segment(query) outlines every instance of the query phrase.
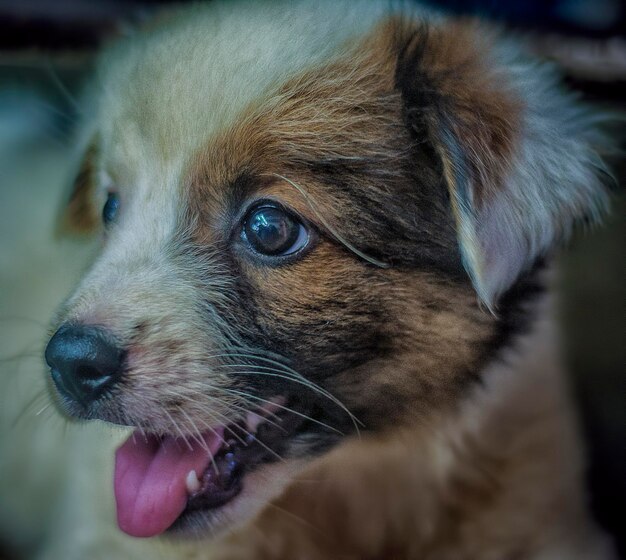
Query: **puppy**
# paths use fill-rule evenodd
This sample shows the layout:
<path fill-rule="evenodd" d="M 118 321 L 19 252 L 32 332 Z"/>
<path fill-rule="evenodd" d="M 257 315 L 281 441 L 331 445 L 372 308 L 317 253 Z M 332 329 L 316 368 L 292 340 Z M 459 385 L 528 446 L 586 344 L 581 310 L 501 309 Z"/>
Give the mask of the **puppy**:
<path fill-rule="evenodd" d="M 559 367 L 550 315 L 550 256 L 578 222 L 597 222 L 608 206 L 601 152 L 609 145 L 597 128 L 599 117 L 560 89 L 551 69 L 530 59 L 522 47 L 493 29 L 474 21 L 450 20 L 409 5 L 342 0 L 338 2 L 208 3 L 173 12 L 104 52 L 88 99 L 85 158 L 68 209 L 68 222 L 83 230 L 101 231 L 102 252 L 60 311 L 46 354 L 59 405 L 67 416 L 131 426 L 135 431 L 117 451 L 113 489 L 120 530 L 134 536 L 214 537 L 220 541 L 210 558 L 504 559 L 609 558 L 612 551 L 585 512 L 580 446 Z M 205 544 L 199 541 L 190 554 L 195 558 L 210 557 Z"/>

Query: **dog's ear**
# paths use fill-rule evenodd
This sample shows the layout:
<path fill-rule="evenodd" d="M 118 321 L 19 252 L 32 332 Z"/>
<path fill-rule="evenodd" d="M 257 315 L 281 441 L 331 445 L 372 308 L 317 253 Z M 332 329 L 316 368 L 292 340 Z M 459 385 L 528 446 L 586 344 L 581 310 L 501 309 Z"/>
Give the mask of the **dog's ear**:
<path fill-rule="evenodd" d="M 100 213 L 95 204 L 95 199 L 97 143 L 93 140 L 82 153 L 82 157 L 74 175 L 70 193 L 64 202 L 59 223 L 59 231 L 75 234 L 88 234 L 96 230 L 100 224 Z"/>
<path fill-rule="evenodd" d="M 572 96 L 560 91 L 552 69 L 525 59 L 518 47 L 495 37 L 471 21 L 439 25 L 434 28 L 403 26 L 399 33 L 396 84 L 403 96 L 405 119 L 417 141 L 429 141 L 438 153 L 456 221 L 458 239 L 465 266 L 482 301 L 493 311 L 499 296 L 540 256 L 569 234 L 577 220 L 596 221 L 607 207 L 607 193 L 601 179 L 607 174 L 596 148 L 607 144 L 598 130 L 598 116 L 581 105 Z"/>

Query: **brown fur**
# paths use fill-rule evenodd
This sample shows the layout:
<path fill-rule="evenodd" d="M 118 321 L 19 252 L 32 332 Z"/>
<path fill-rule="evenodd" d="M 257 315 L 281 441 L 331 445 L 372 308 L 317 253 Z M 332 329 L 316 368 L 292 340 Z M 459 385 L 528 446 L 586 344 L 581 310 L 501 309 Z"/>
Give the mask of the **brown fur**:
<path fill-rule="evenodd" d="M 457 164 L 454 154 L 447 152 L 450 133 L 469 156 L 469 172 L 475 185 L 473 193 L 474 203 L 479 209 L 504 184 L 518 140 L 523 102 L 510 88 L 506 76 L 499 74 L 491 53 L 494 41 L 493 31 L 477 22 L 461 21 L 416 34 L 414 29 L 408 29 L 403 63 L 412 65 L 399 71 L 411 73 L 417 95 L 434 97 L 436 101 L 430 106 L 423 107 L 425 114 L 423 118 L 440 147 L 449 184 L 453 189 L 457 189 L 455 174 L 451 167 Z M 415 63 L 415 57 L 420 58 L 420 71 L 416 74 L 410 69 Z"/>
<path fill-rule="evenodd" d="M 96 209 L 94 200 L 96 180 L 95 175 L 96 171 L 97 145 L 92 143 L 81 160 L 81 164 L 73 184 L 72 189 L 67 206 L 64 210 L 60 226 L 62 230 L 82 234 L 93 232 L 100 224 L 100 215 Z"/>
<path fill-rule="evenodd" d="M 187 161 L 174 202 L 176 225 L 156 260 L 151 254 L 112 271 L 122 260 L 99 263 L 67 305 L 63 320 L 103 324 L 131 351 L 125 380 L 96 416 L 161 433 L 191 432 L 217 415 L 230 421 L 252 403 L 226 394 L 233 386 L 269 398 L 278 390 L 270 381 L 228 375 L 222 353 L 234 346 L 277 354 L 306 380 L 336 396 L 363 423 L 360 440 L 358 423 L 315 393 L 286 383 L 278 387 L 323 410 L 321 418 L 352 437 L 343 442 L 335 434 L 311 432 L 284 449 L 286 464 L 270 464 L 250 475 L 262 489 L 262 498 L 246 497 L 245 507 L 253 511 L 295 479 L 244 531 L 224 541 L 217 558 L 484 560 L 599 557 L 595 533 L 583 510 L 577 440 L 552 356 L 502 356 L 505 349 L 519 346 L 519 336 L 536 329 L 542 262 L 534 258 L 500 301 L 497 316 L 484 311 L 461 261 L 463 216 L 483 209 L 504 191 L 520 140 L 524 100 L 492 66 L 495 37 L 476 23 L 466 21 L 429 27 L 392 18 L 361 40 L 346 45 L 337 57 L 297 73 L 258 97 L 235 121 L 212 135 Z M 299 259 L 277 267 L 252 257 L 237 243 L 238 225 L 253 201 L 276 200 L 312 227 L 312 244 Z M 124 243 L 122 223 L 112 226 L 109 243 Z M 88 189 L 79 189 L 72 208 L 82 210 Z M 120 295 L 103 304 L 104 284 Z M 148 138 L 152 128 L 137 126 Z M 162 137 L 150 140 L 162 148 Z"/>
<path fill-rule="evenodd" d="M 522 349 L 533 348 L 533 356 L 524 357 L 522 352 L 509 356 L 509 366 L 497 366 L 487 375 L 485 386 L 475 388 L 458 412 L 440 416 L 421 429 L 402 430 L 342 446 L 310 468 L 245 531 L 225 540 L 215 557 L 231 560 L 249 558 L 274 560 L 295 558 L 369 560 L 415 559 L 426 560 L 488 560 L 540 558 L 553 559 L 600 558 L 609 553 L 594 536 L 582 507 L 580 445 L 574 430 L 557 357 L 552 354 L 553 333 L 549 324 L 544 324 L 533 337 L 523 342 Z"/>
<path fill-rule="evenodd" d="M 485 344 L 496 332 L 493 320 L 480 309 L 470 283 L 461 278 L 453 224 L 444 197 L 446 188 L 434 169 L 416 165 L 415 156 L 428 161 L 429 155 L 421 154 L 403 121 L 403 101 L 395 83 L 399 48 L 419 30 L 395 21 L 384 24 L 339 60 L 291 79 L 261 105 L 252 107 L 235 128 L 226 131 L 197 157 L 190 179 L 190 212 L 197 227 L 195 241 L 215 245 L 217 225 L 230 214 L 223 187 L 230 184 L 235 205 L 244 197 L 273 198 L 287 205 L 324 231 L 315 211 L 367 254 L 404 265 L 402 273 L 363 269 L 361 262 L 345 258 L 345 248 L 322 239 L 314 257 L 286 269 L 260 269 L 243 262 L 239 282 L 247 281 L 247 292 L 254 300 L 256 325 L 270 334 L 275 345 L 280 325 L 288 336 L 297 331 L 302 341 L 290 358 L 298 362 L 319 336 L 311 324 L 350 323 L 352 335 L 372 328 L 372 314 L 362 316 L 365 323 L 350 318 L 364 309 L 379 309 L 375 322 L 391 324 L 372 335 L 391 346 L 381 360 L 371 360 L 360 369 L 348 369 L 331 382 L 344 393 L 358 392 L 357 410 L 369 423 L 381 418 L 408 421 L 402 403 L 426 402 L 436 407 L 454 397 L 485 359 Z M 446 67 L 459 83 L 477 83 L 479 89 L 467 92 L 451 83 L 440 93 L 449 100 L 451 112 L 482 130 L 515 116 L 503 95 L 500 103 L 493 85 L 487 89 L 488 79 L 479 80 L 481 51 L 471 50 L 469 41 L 476 29 L 455 25 L 433 36 L 433 52 L 424 64 L 439 64 L 431 70 L 437 76 Z M 415 208 L 425 214 L 414 235 L 437 237 L 443 253 L 432 256 L 399 245 L 394 255 L 394 238 L 378 224 L 368 222 L 363 207 L 354 198 L 361 195 L 369 206 L 386 207 L 386 214 L 398 219 L 397 230 L 413 226 Z M 401 262 L 409 256 L 429 259 L 452 275 L 452 279 L 423 270 L 405 270 L 415 264 Z M 484 96 L 485 113 L 493 113 L 492 123 L 469 111 Z M 301 186 L 315 205 L 313 209 L 296 189 L 274 175 L 283 175 Z M 502 133 L 496 159 L 506 156 L 506 141 L 512 141 L 512 131 L 507 139 Z M 380 391 L 387 393 L 393 409 L 381 409 Z M 459 48 L 438 49 L 460 35 Z M 377 228 L 374 235 L 366 229 L 370 224 Z M 424 414 L 418 406 L 413 414 Z M 414 370 L 422 372 L 416 380 Z M 339 176 L 342 188 L 336 189 Z M 239 316 L 242 326 L 247 318 Z"/>

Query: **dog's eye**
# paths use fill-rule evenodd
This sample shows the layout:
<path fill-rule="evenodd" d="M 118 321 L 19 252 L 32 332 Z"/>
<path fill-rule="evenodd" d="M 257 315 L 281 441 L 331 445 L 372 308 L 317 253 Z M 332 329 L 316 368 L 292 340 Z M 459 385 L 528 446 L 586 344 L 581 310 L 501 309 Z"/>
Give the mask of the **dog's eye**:
<path fill-rule="evenodd" d="M 119 194 L 112 192 L 108 193 L 107 200 L 103 208 L 102 215 L 103 222 L 107 225 L 116 219 L 120 204 Z"/>
<path fill-rule="evenodd" d="M 241 234 L 242 238 L 254 251 L 263 255 L 276 257 L 290 255 L 295 253 L 307 245 L 309 241 L 309 233 L 306 228 L 298 219 L 279 207 L 265 203 L 254 208 L 246 216 Z"/>

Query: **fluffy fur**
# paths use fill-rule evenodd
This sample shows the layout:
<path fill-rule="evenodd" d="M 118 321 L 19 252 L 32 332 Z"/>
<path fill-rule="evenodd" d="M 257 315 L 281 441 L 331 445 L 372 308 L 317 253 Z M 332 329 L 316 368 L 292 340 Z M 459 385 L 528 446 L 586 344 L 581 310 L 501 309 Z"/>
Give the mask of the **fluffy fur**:
<path fill-rule="evenodd" d="M 59 322 L 96 324 L 109 330 L 128 352 L 123 382 L 86 412 L 64 402 L 66 413 L 136 426 L 156 434 L 200 435 L 199 427 L 236 420 L 257 401 L 282 393 L 306 403 L 317 422 L 283 445 L 283 462 L 265 464 L 246 475 L 243 493 L 213 516 L 198 520 L 198 531 L 238 531 L 221 542 L 215 558 L 533 558 L 609 558 L 610 551 L 585 514 L 580 452 L 561 377 L 550 350 L 541 351 L 537 341 L 546 342 L 543 260 L 579 221 L 596 221 L 607 204 L 599 152 L 607 144 L 596 128 L 596 116 L 558 88 L 552 70 L 528 59 L 522 47 L 476 21 L 452 21 L 405 6 L 393 9 L 385 2 L 212 3 L 173 13 L 104 53 L 89 99 L 94 103 L 85 130 L 86 159 L 69 208 L 83 229 L 95 224 L 108 189 L 121 193 L 120 217 L 106 232 L 102 252 L 59 313 Z M 237 225 L 254 200 L 278 200 L 312 226 L 314 240 L 306 254 L 277 266 L 252 257 L 236 238 Z M 262 367 L 273 359 L 272 380 Z M 208 554 L 200 544 L 192 557 Z"/>

